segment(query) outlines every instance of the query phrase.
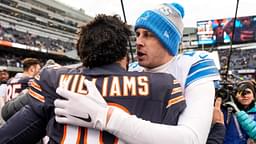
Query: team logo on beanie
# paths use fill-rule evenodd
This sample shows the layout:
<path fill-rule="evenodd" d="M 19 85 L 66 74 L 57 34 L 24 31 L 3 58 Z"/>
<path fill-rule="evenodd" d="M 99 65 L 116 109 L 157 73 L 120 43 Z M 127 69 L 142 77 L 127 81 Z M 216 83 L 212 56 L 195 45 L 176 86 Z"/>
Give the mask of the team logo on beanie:
<path fill-rule="evenodd" d="M 159 6 L 157 10 L 156 8 L 157 12 L 160 12 L 166 20 L 172 22 L 180 33 L 182 36 L 183 28 L 183 24 L 181 16 L 179 12 L 174 7 L 170 7 L 170 6 L 166 4 L 163 4 Z"/>

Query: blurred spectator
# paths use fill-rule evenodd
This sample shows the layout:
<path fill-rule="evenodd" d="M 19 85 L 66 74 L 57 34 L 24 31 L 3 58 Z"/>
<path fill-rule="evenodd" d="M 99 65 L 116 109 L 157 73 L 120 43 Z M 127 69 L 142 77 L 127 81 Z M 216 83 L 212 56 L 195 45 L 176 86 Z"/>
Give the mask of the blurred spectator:
<path fill-rule="evenodd" d="M 226 133 L 224 141 L 224 144 L 253 144 L 256 139 L 256 115 L 255 94 L 255 84 L 251 81 L 243 81 L 238 84 L 238 85 L 236 89 L 236 93 L 231 97 L 235 100 L 234 101 L 230 101 L 225 103 L 226 107 L 223 109 L 225 121 L 226 129 Z"/>
<path fill-rule="evenodd" d="M 6 102 L 14 98 L 20 93 L 26 91 L 31 82 L 31 81 L 34 77 L 40 70 L 41 66 L 40 67 L 40 62 L 38 59 L 34 58 L 25 58 L 23 62 L 23 73 L 17 73 L 15 77 L 10 79 L 7 83 L 7 85 L 8 87 L 6 96 L 5 101 Z"/>
<path fill-rule="evenodd" d="M 3 67 L 1 67 L 0 70 L 0 83 L 6 83 L 9 78 L 9 74 L 7 70 L 7 68 Z"/>
<path fill-rule="evenodd" d="M 0 100 L 1 98 L 0 103 L 0 108 L 1 106 L 1 102 L 3 101 L 1 101 L 4 96 L 5 96 L 7 89 L 7 84 L 6 84 L 9 78 L 9 74 L 6 68 L 5 67 L 1 67 L 0 70 Z"/>
<path fill-rule="evenodd" d="M 2 107 L 4 104 L 4 97 L 6 93 L 7 89 L 7 85 L 6 83 L 9 78 L 9 74 L 6 68 L 0 68 L 0 113 L 2 108 Z M 1 126 L 4 122 L 2 118 L 2 116 L 0 116 L 0 128 Z"/>

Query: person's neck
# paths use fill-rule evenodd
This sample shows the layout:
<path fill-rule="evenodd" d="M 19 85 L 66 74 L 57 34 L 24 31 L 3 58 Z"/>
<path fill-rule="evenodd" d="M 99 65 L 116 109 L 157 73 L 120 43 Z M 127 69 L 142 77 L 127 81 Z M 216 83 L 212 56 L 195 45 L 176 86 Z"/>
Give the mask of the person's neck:
<path fill-rule="evenodd" d="M 127 59 L 122 59 L 122 60 L 115 62 L 118 64 L 123 68 L 126 70 L 128 70 L 128 64 Z"/>
<path fill-rule="evenodd" d="M 32 77 L 33 76 L 30 72 L 26 71 L 24 71 L 23 74 L 23 76 Z"/>
<path fill-rule="evenodd" d="M 172 62 L 174 58 L 172 58 L 167 61 L 165 63 L 153 68 L 145 68 L 145 71 L 152 72 L 166 72 L 169 64 L 172 63 Z"/>

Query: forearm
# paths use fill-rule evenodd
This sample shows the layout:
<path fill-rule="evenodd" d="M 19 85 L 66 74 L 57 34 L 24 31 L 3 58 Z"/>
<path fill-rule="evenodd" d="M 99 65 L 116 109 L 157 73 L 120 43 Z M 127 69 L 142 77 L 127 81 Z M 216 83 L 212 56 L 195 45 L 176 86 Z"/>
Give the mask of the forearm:
<path fill-rule="evenodd" d="M 213 113 L 214 103 L 215 92 L 214 85 L 212 81 L 204 82 L 201 81 L 201 83 L 197 83 L 193 88 L 187 88 L 185 92 L 185 94 L 186 102 L 187 106 L 183 113 L 180 116 L 178 123 L 178 125 L 183 125 L 190 128 L 195 134 L 198 141 L 197 144 L 205 144 L 207 140 L 208 136 L 211 126 Z"/>
<path fill-rule="evenodd" d="M 135 116 L 131 116 L 118 111 L 114 111 L 107 125 L 107 130 L 121 139 L 128 143 L 144 143 L 148 144 L 161 143 L 166 143 L 189 144 L 205 144 L 211 124 L 213 107 L 214 97 L 214 92 L 213 83 L 207 83 L 209 84 L 200 85 L 198 86 L 199 90 L 205 90 L 201 93 L 198 93 L 198 89 L 191 91 L 186 91 L 190 95 L 186 95 L 187 105 L 188 106 L 185 110 L 181 115 L 177 126 L 173 126 L 153 123 L 140 119 Z"/>
<path fill-rule="evenodd" d="M 196 139 L 194 139 L 195 137 L 195 133 L 189 128 L 181 125 L 177 126 L 173 126 L 161 124 L 154 123 L 137 118 L 136 116 L 123 113 L 119 113 L 118 111 L 114 111 L 108 123 L 107 127 L 107 131 L 108 131 L 127 143 L 132 144 L 138 144 L 136 143 L 145 144 L 167 143 L 188 144 L 198 144 Z"/>

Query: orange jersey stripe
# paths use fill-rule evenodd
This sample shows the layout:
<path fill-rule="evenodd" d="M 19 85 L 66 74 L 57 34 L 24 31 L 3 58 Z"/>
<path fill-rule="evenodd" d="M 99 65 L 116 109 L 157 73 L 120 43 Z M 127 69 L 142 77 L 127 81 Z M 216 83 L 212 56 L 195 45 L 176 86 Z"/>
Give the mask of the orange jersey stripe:
<path fill-rule="evenodd" d="M 173 84 L 179 84 L 179 81 L 177 80 L 173 80 Z"/>
<path fill-rule="evenodd" d="M 33 81 L 31 82 L 31 86 L 39 91 L 42 91 L 41 87 L 39 86 L 41 85 L 39 85 Z"/>
<path fill-rule="evenodd" d="M 129 114 L 130 114 L 129 110 L 125 107 L 116 103 L 111 103 L 111 102 L 107 104 L 110 106 L 116 107 L 121 109 Z"/>
<path fill-rule="evenodd" d="M 38 75 L 34 76 L 35 79 L 39 81 L 40 79 L 40 75 Z"/>
<path fill-rule="evenodd" d="M 76 144 L 79 144 L 80 143 L 81 131 L 81 127 L 78 128 L 78 134 L 77 139 L 76 142 L 77 140 Z"/>
<path fill-rule="evenodd" d="M 104 132 L 100 131 L 99 140 L 99 144 L 104 144 L 103 139 L 103 133 Z"/>
<path fill-rule="evenodd" d="M 29 88 L 29 92 L 30 96 L 31 96 L 40 101 L 44 103 L 45 101 L 45 100 L 44 96 L 41 95 L 37 93 L 30 89 Z"/>
<path fill-rule="evenodd" d="M 84 139 L 84 144 L 87 144 L 87 140 L 88 132 L 88 128 L 85 128 Z"/>
<path fill-rule="evenodd" d="M 171 94 L 173 95 L 177 93 L 182 92 L 182 91 L 181 87 L 176 87 L 175 89 L 174 87 Z"/>
<path fill-rule="evenodd" d="M 64 144 L 65 138 L 66 138 L 67 130 L 67 125 L 64 125 L 64 127 L 63 136 L 60 144 Z"/>
<path fill-rule="evenodd" d="M 116 137 L 115 136 L 114 144 L 118 144 L 118 140 L 120 140 Z"/>
<path fill-rule="evenodd" d="M 168 103 L 167 108 L 173 105 L 185 100 L 184 96 L 180 96 L 169 100 Z"/>

